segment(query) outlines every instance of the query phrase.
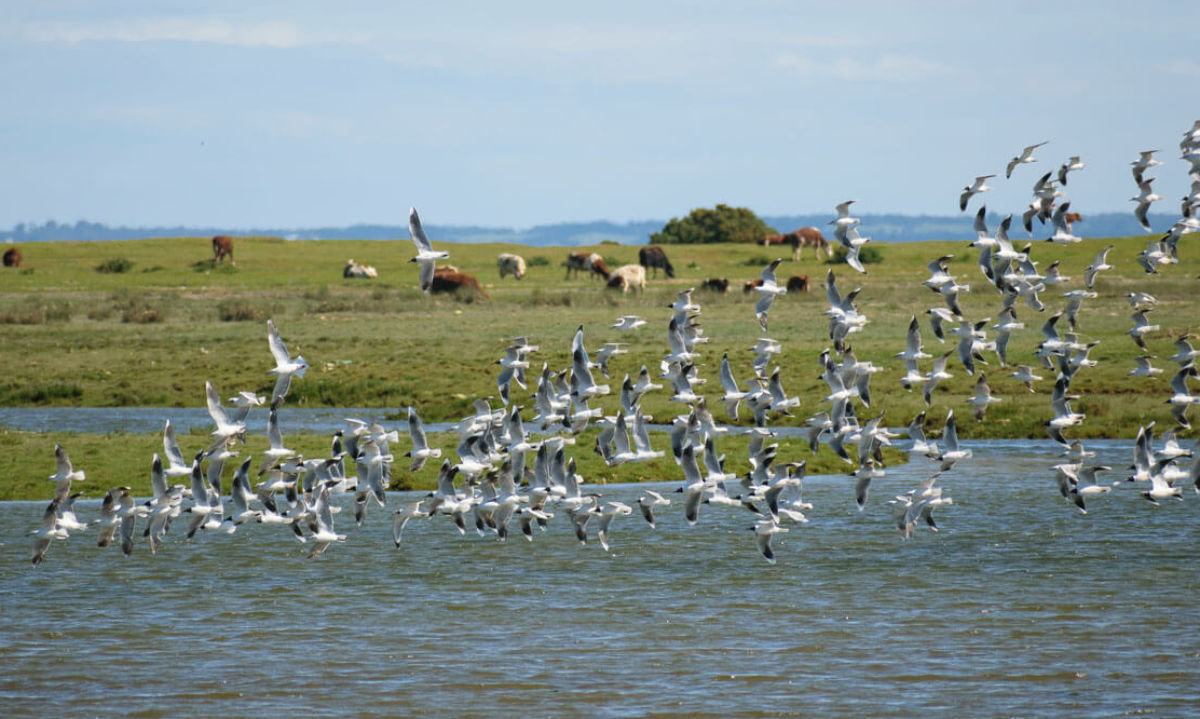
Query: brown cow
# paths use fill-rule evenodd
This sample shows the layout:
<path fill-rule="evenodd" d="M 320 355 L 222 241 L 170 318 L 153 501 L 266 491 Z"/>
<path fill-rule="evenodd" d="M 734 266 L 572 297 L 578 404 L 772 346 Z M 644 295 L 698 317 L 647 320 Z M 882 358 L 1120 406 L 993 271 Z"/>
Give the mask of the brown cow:
<path fill-rule="evenodd" d="M 1079 212 L 1068 212 L 1064 214 L 1064 219 L 1068 233 L 1072 232 L 1074 223 L 1081 222 L 1084 220 Z"/>
<path fill-rule="evenodd" d="M 729 280 L 726 278 L 708 278 L 700 285 L 700 289 L 720 293 L 726 293 L 729 289 Z"/>
<path fill-rule="evenodd" d="M 20 268 L 23 257 L 20 251 L 15 247 L 10 247 L 3 253 L 3 266 L 7 267 Z"/>
<path fill-rule="evenodd" d="M 644 268 L 654 270 L 653 276 L 656 277 L 658 269 L 662 268 L 668 278 L 674 278 L 674 270 L 666 255 L 665 251 L 659 246 L 655 245 L 650 245 L 639 250 L 639 264 Z"/>
<path fill-rule="evenodd" d="M 232 237 L 224 235 L 219 235 L 212 238 L 213 258 L 214 264 L 219 262 L 228 257 L 231 266 L 235 264 L 233 256 L 233 241 Z"/>
<path fill-rule="evenodd" d="M 762 278 L 755 278 L 745 283 L 743 289 L 744 293 L 749 293 L 753 291 L 757 288 L 762 286 L 763 282 Z"/>
<path fill-rule="evenodd" d="M 430 290 L 431 293 L 455 292 L 462 290 L 467 290 L 486 298 L 487 294 L 474 276 L 460 271 L 455 267 L 447 265 L 435 268 Z"/>
<path fill-rule="evenodd" d="M 567 272 L 565 276 L 569 279 L 573 270 L 578 274 L 579 271 L 586 271 L 590 277 L 599 276 L 608 281 L 610 272 L 601 255 L 594 253 L 569 253 L 566 263 Z"/>
<path fill-rule="evenodd" d="M 785 234 L 766 235 L 763 239 L 763 246 L 780 245 L 790 245 L 793 249 L 793 260 L 798 261 L 801 257 L 803 248 L 813 247 L 816 259 L 820 260 L 823 252 L 829 253 L 829 244 L 817 227 L 804 227 Z"/>
<path fill-rule="evenodd" d="M 805 275 L 794 275 L 787 281 L 787 288 L 788 292 L 809 292 L 809 278 Z"/>

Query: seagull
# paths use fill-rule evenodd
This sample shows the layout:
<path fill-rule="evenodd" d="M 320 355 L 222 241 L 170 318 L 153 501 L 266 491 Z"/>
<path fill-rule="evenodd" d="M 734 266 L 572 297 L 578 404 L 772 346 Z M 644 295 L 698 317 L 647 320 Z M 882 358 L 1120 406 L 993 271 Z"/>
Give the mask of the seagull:
<path fill-rule="evenodd" d="M 1069 172 L 1082 170 L 1087 165 L 1081 161 L 1080 156 L 1071 156 L 1067 162 L 1061 165 L 1058 171 L 1057 178 L 1060 183 L 1065 186 L 1067 185 L 1067 176 Z"/>
<path fill-rule="evenodd" d="M 1035 392 L 1032 382 L 1044 379 L 1040 376 L 1034 374 L 1032 366 L 1021 364 L 1016 365 L 1017 371 L 1010 374 L 1011 377 L 1025 384 L 1031 393 Z"/>
<path fill-rule="evenodd" d="M 773 517 L 768 516 L 755 524 L 751 529 L 755 532 L 757 545 L 759 550 L 769 564 L 775 564 L 776 560 L 772 545 L 772 539 L 775 534 L 789 531 L 786 527 L 781 527 Z"/>
<path fill-rule="evenodd" d="M 414 407 L 408 407 L 408 420 L 409 432 L 413 445 L 412 449 L 405 455 L 411 458 L 410 471 L 415 473 L 420 470 L 428 459 L 441 457 L 441 449 L 429 447 L 423 425 Z"/>
<path fill-rule="evenodd" d="M 1127 299 L 1134 310 L 1142 309 L 1145 306 L 1154 306 L 1158 301 L 1155 297 L 1144 292 L 1136 291 L 1125 294 Z"/>
<path fill-rule="evenodd" d="M 31 560 L 34 565 L 42 563 L 44 556 L 52 541 L 56 539 L 63 540 L 69 536 L 66 529 L 58 526 L 58 517 L 57 512 L 60 500 L 56 499 L 49 503 L 43 513 L 41 525 L 34 533 L 35 537 L 32 550 Z"/>
<path fill-rule="evenodd" d="M 1031 146 L 1025 147 L 1021 153 L 1017 156 L 1012 158 L 1008 163 L 1006 167 L 1006 179 L 1010 178 L 1012 172 L 1017 165 L 1022 164 L 1027 164 L 1036 162 L 1032 155 L 1035 150 L 1047 144 L 1047 142 L 1042 142 Z"/>
<path fill-rule="evenodd" d="M 583 344 L 583 325 L 579 325 L 572 341 L 572 373 L 570 394 L 574 398 L 587 400 L 592 397 L 609 394 L 611 388 L 607 385 L 596 385 L 590 367 L 586 351 Z"/>
<path fill-rule="evenodd" d="M 643 517 L 652 528 L 656 527 L 654 511 L 654 507 L 669 505 L 671 501 L 665 498 L 660 494 L 652 490 L 646 490 L 637 500 Z"/>
<path fill-rule="evenodd" d="M 1139 347 L 1144 350 L 1148 349 L 1144 337 L 1148 333 L 1159 330 L 1160 326 L 1149 324 L 1146 318 L 1146 313 L 1150 312 L 1150 309 L 1144 309 L 1134 312 L 1131 316 L 1134 322 L 1134 327 L 1127 331 Z"/>
<path fill-rule="evenodd" d="M 1130 163 L 1133 176 L 1136 183 L 1141 184 L 1143 180 L 1143 172 L 1153 166 L 1157 166 L 1163 164 L 1159 161 L 1153 159 L 1153 155 L 1159 150 L 1140 151 L 1139 159 Z"/>
<path fill-rule="evenodd" d="M 1186 418 L 1187 409 L 1193 404 L 1200 402 L 1200 396 L 1193 396 L 1187 386 L 1187 377 L 1196 377 L 1199 373 L 1194 365 L 1189 364 L 1174 375 L 1169 384 L 1174 394 L 1166 402 L 1171 405 L 1171 412 L 1180 425 L 1186 429 L 1190 429 L 1190 424 Z"/>
<path fill-rule="evenodd" d="M 600 516 L 598 532 L 598 536 L 601 546 L 605 551 L 609 551 L 609 545 L 608 540 L 610 528 L 615 517 L 632 514 L 632 508 L 627 505 L 618 501 L 611 501 L 605 503 L 600 510 Z"/>
<path fill-rule="evenodd" d="M 57 443 L 55 447 L 56 473 L 46 478 L 55 484 L 54 501 L 64 501 L 70 493 L 72 481 L 84 481 L 85 473 L 81 470 L 74 470 L 66 451 Z"/>
<path fill-rule="evenodd" d="M 392 529 L 392 535 L 395 548 L 399 549 L 402 539 L 402 533 L 405 526 L 410 519 L 430 516 L 429 512 L 423 510 L 421 506 L 423 499 L 403 504 L 401 508 L 396 510 L 394 514 Z"/>
<path fill-rule="evenodd" d="M 994 173 L 989 175 L 977 176 L 972 185 L 966 186 L 960 196 L 960 211 L 965 211 L 969 200 L 976 194 L 994 189 L 986 184 L 986 180 L 995 177 Z"/>
<path fill-rule="evenodd" d="M 1192 363 L 1194 359 L 1200 355 L 1200 351 L 1194 349 L 1189 341 L 1189 335 L 1185 333 L 1178 338 L 1174 344 L 1177 350 L 1176 354 L 1172 355 L 1169 360 L 1177 362 L 1182 366 L 1186 366 Z"/>
<path fill-rule="evenodd" d="M 269 448 L 263 452 L 263 459 L 258 472 L 260 477 L 265 473 L 267 469 L 281 460 L 295 455 L 297 451 L 284 447 L 283 438 L 278 422 L 277 411 L 279 399 L 272 406 L 270 410 L 267 425 L 267 435 L 269 443 Z"/>
<path fill-rule="evenodd" d="M 990 403 L 999 402 L 999 398 L 992 397 L 990 387 L 986 380 L 986 375 L 981 373 L 975 385 L 975 395 L 969 398 L 968 402 L 972 404 L 974 416 L 977 421 L 983 421 L 987 407 Z"/>
<path fill-rule="evenodd" d="M 972 457 L 972 450 L 965 448 L 959 448 L 956 426 L 953 410 L 949 410 L 942 438 L 942 446 L 936 459 L 942 462 L 938 471 L 939 474 L 952 468 L 959 460 Z"/>
<path fill-rule="evenodd" d="M 782 258 L 778 258 L 764 268 L 761 274 L 762 283 L 753 289 L 762 294 L 755 307 L 755 314 L 764 333 L 767 329 L 768 311 L 776 295 L 786 294 L 787 288 L 777 285 L 775 270 L 782 261 Z"/>
<path fill-rule="evenodd" d="M 645 320 L 638 316 L 634 315 L 627 315 L 619 318 L 610 328 L 623 331 L 628 331 L 636 329 L 647 324 Z"/>
<path fill-rule="evenodd" d="M 293 377 L 303 377 L 308 366 L 302 356 L 291 357 L 272 319 L 267 319 L 269 347 L 277 366 L 269 372 L 278 376 L 272 394 L 272 405 L 278 399 L 283 398 L 288 392 Z"/>
<path fill-rule="evenodd" d="M 1138 366 L 1129 372 L 1127 376 L 1144 377 L 1151 377 L 1164 371 L 1160 368 L 1151 367 L 1150 360 L 1154 358 L 1153 356 L 1139 356 L 1134 358 Z"/>
<path fill-rule="evenodd" d="M 934 359 L 932 371 L 923 384 L 922 389 L 923 397 L 926 405 L 931 407 L 932 392 L 939 382 L 952 377 L 946 370 L 947 363 L 950 356 L 955 353 L 953 349 Z"/>
<path fill-rule="evenodd" d="M 415 207 L 410 207 L 409 220 L 410 237 L 417 250 L 418 255 L 409 261 L 419 263 L 419 283 L 423 292 L 427 293 L 431 290 L 436 262 L 440 259 L 448 259 L 450 255 L 445 251 L 435 251 L 425 234 Z"/>

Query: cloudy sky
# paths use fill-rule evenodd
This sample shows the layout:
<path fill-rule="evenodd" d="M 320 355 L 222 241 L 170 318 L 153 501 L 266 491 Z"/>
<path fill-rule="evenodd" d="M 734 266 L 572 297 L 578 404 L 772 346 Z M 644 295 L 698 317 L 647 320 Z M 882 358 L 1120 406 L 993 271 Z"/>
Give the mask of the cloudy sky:
<path fill-rule="evenodd" d="M 1129 211 L 1136 190 L 1127 167 L 1141 149 L 1162 149 L 1155 190 L 1171 199 L 1154 210 L 1174 213 L 1188 182 L 1177 141 L 1200 115 L 1200 3 L 1170 2 L 623 2 L 274 2 L 155 0 L 79 1 L 8 2 L 0 12 L 1 228 L 22 222 L 87 220 L 112 224 L 295 228 L 356 223 L 404 224 L 410 204 L 431 224 L 527 226 L 564 221 L 656 219 L 725 201 L 769 215 L 830 212 L 843 199 L 857 198 L 859 213 L 953 214 L 960 189 L 978 174 L 1000 173 L 985 197 L 994 212 L 1020 212 L 1038 175 L 1079 154 L 1088 167 L 1070 180 L 1069 197 L 1080 212 Z M 1043 141 L 1037 165 L 1019 167 L 1006 183 L 1003 165 L 1024 146 Z"/>

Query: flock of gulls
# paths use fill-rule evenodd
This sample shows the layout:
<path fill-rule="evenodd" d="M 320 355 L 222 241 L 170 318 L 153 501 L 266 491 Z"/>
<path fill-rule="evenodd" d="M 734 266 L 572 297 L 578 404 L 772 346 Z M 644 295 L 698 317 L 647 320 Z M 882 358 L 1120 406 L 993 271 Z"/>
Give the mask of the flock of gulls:
<path fill-rule="evenodd" d="M 793 416 L 801 401 L 784 390 L 775 358 L 784 351 L 780 341 L 760 336 L 748 367 L 736 367 L 726 352 L 717 370 L 720 395 L 704 391 L 696 347 L 709 341 L 700 323 L 701 308 L 690 289 L 679 292 L 666 319 L 667 340 L 657 373 L 645 365 L 612 390 L 610 360 L 626 352 L 624 342 L 609 342 L 589 354 L 582 325 L 571 338 L 569 367 L 527 372 L 539 347 L 518 336 L 496 362 L 499 409 L 478 398 L 474 414 L 457 422 L 456 462 L 429 444 L 416 408 L 408 408 L 408 472 L 415 473 L 439 458 L 437 488 L 422 499 L 390 507 L 388 493 L 401 433 L 354 418 L 331 437 L 329 457 L 305 458 L 287 447 L 278 417 L 293 381 L 303 377 L 308 363 L 291 355 L 272 320 L 266 328 L 276 381 L 270 399 L 243 391 L 226 401 L 206 382 L 206 403 L 215 427 L 211 442 L 189 458 L 182 452 L 169 419 L 163 429 L 163 452 L 149 461 L 154 497 L 139 500 L 124 486 L 107 490 L 97 520 L 81 522 L 74 510 L 73 484 L 86 478 L 56 444 L 55 492 L 34 535 L 32 562 L 38 565 L 53 542 L 98 526 L 100 548 L 118 542 L 127 556 L 141 539 L 157 554 L 169 532 L 230 534 L 267 524 L 289 533 L 315 558 L 347 537 L 334 529 L 341 507 L 332 497 L 352 494 L 355 525 L 362 526 L 372 504 L 388 510 L 396 549 L 410 520 L 449 521 L 455 531 L 507 540 L 513 523 L 530 542 L 558 516 L 585 546 L 593 536 L 607 552 L 616 518 L 635 513 L 631 505 L 605 499 L 577 473 L 575 438 L 590 426 L 599 428 L 593 449 L 609 466 L 673 457 L 682 477 L 674 499 L 647 489 L 636 500 L 636 510 L 653 529 L 658 514 L 677 501 L 689 526 L 701 524 L 701 511 L 750 512 L 758 551 L 774 564 L 773 537 L 807 521 L 804 459 L 780 458 L 772 423 Z M 927 309 L 925 322 L 940 343 L 957 336 L 955 347 L 936 356 L 926 353 L 919 316 L 912 316 L 902 352 L 904 390 L 919 389 L 928 408 L 933 406 L 933 392 L 954 361 L 977 380 L 969 403 L 975 420 L 984 421 L 989 405 L 998 401 L 979 366 L 989 354 L 1029 389 L 1053 376 L 1047 434 L 1062 447 L 1066 459 L 1053 467 L 1058 490 L 1083 513 L 1088 500 L 1113 488 L 1097 478 L 1112 467 L 1090 463 L 1094 453 L 1066 435 L 1086 418 L 1071 408 L 1071 383 L 1078 372 L 1096 364 L 1087 357 L 1095 344 L 1078 337 L 1079 318 L 1099 273 L 1109 269 L 1106 247 L 1082 273 L 1083 286 L 1063 293 L 1064 304 L 1041 324 L 1043 338 L 1029 364 L 1009 364 L 1009 336 L 1026 327 L 1017 317 L 1019 303 L 1041 314 L 1048 309 L 1038 295 L 1069 282 L 1056 261 L 1043 271 L 1009 238 L 1012 214 L 990 232 L 981 206 L 974 219 L 979 270 L 1000 297 L 999 322 L 965 317 L 958 296 L 971 288 L 949 272 L 950 255 L 933 259 L 924 283 L 944 304 Z M 854 503 L 863 510 L 872 481 L 885 473 L 883 449 L 897 437 L 871 409 L 870 380 L 882 368 L 856 358 L 849 340 L 869 323 L 858 307 L 860 289 L 842 292 L 831 269 L 825 283 L 830 347 L 820 354 L 821 376 L 830 389 L 821 409 L 804 421 L 810 452 L 825 444 L 852 468 Z M 954 503 L 937 481 L 972 455 L 958 443 L 954 409 L 949 409 L 938 441 L 925 437 L 926 410 L 907 425 L 908 452 L 930 459 L 934 471 L 918 485 L 886 501 L 901 538 L 910 539 L 921 525 L 937 532 L 934 510 Z M 1153 422 L 1138 431 L 1129 481 L 1149 486 L 1140 495 L 1152 502 L 1181 495 L 1184 481 L 1200 492 L 1200 460 L 1178 467 L 1192 452 L 1180 446 L 1171 427 L 1155 439 Z M 1200 126 L 1197 120 L 1179 145 L 1190 166 L 1191 190 L 1182 203 L 1182 218 L 1141 253 L 1138 261 L 1149 275 L 1176 261 L 1181 236 L 1200 230 Z M 1052 225 L 1051 243 L 1075 243 L 1065 191 L 1069 174 L 1085 167 L 1077 156 L 1037 180 L 1021 223 L 1032 238 L 1034 218 Z M 1200 400 L 1188 387 L 1199 354 L 1184 335 L 1177 339 L 1169 403 L 1179 428 L 1189 428 L 1188 409 Z M 713 399 L 731 422 L 750 415 L 747 474 L 727 473 L 719 445 L 732 430 L 715 419 L 708 400 Z M 640 400 L 649 392 L 666 392 L 686 409 L 671 421 L 667 442 L 656 450 Z M 850 213 L 853 200 L 839 204 L 831 224 L 852 269 L 865 274 L 858 252 L 870 242 Z M 421 286 L 427 292 L 436 262 L 450 255 L 433 249 L 413 208 L 409 218 Z M 788 291 L 777 282 L 778 259 L 763 269 L 754 318 L 765 336 L 773 300 Z M 1153 179 L 1144 174 L 1159 163 L 1148 150 L 1131 164 L 1138 191 L 1135 215 L 1147 231 Z M 256 408 L 267 413 L 268 450 L 237 462 L 237 447 L 246 440 L 246 417 Z M 1140 290 L 1126 295 L 1133 309 L 1131 339 L 1145 351 L 1155 297 Z M 646 331 L 648 320 L 626 314 L 608 328 L 620 333 Z M 1034 162 L 1040 143 L 1027 147 L 1007 164 L 1005 176 Z M 959 195 L 962 212 L 986 186 L 992 175 L 981 175 Z M 1163 372 L 1146 353 L 1128 375 L 1148 378 Z M 533 386 L 531 414 L 512 400 L 514 383 L 524 391 Z M 617 395 L 615 413 L 607 414 L 599 398 Z M 225 492 L 225 465 L 236 466 Z"/>

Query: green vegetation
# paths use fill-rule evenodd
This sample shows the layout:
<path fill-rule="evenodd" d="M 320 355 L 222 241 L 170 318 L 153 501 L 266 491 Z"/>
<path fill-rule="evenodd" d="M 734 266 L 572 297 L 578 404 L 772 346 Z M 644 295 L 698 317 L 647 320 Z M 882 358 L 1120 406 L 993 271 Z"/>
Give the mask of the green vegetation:
<path fill-rule="evenodd" d="M 273 386 L 264 320 L 273 317 L 292 352 L 302 354 L 312 366 L 289 395 L 289 406 L 377 407 L 399 429 L 404 406 L 415 405 L 426 421 L 453 420 L 470 414 L 472 399 L 496 394 L 496 361 L 513 336 L 525 335 L 540 346 L 530 371 L 568 366 L 571 335 L 582 323 L 592 352 L 608 341 L 627 341 L 629 353 L 611 359 L 613 389 L 645 363 L 655 373 L 666 348 L 667 305 L 682 288 L 697 287 L 707 277 L 728 277 L 736 289 L 725 295 L 696 292 L 708 344 L 700 346 L 704 389 L 719 418 L 717 365 L 728 351 L 736 378 L 745 384 L 750 372 L 750 347 L 761 332 L 752 314 L 754 300 L 736 288 L 758 274 L 755 262 L 764 248 L 750 244 L 675 245 L 667 251 L 679 271 L 675 279 L 652 279 L 646 293 L 622 296 L 585 277 L 566 280 L 560 263 L 567 248 L 543 250 L 553 262 L 531 268 L 522 282 L 499 282 L 495 261 L 498 252 L 529 252 L 529 248 L 501 244 L 444 245 L 451 252 L 451 263 L 479 278 L 490 298 L 468 304 L 419 292 L 408 241 L 286 241 L 274 238 L 237 238 L 237 268 L 193 269 L 212 253 L 208 237 L 21 245 L 28 272 L 0 272 L 0 317 L 6 340 L 0 347 L 0 404 L 7 406 L 204 406 L 204 380 L 210 380 L 225 397 L 243 389 L 266 393 Z M 1115 244 L 1108 261 L 1116 267 L 1096 279 L 1097 298 L 1085 301 L 1078 327 L 1081 340 L 1100 342 L 1090 354 L 1099 365 L 1080 371 L 1071 388 L 1082 396 L 1072 407 L 1088 416 L 1070 437 L 1132 437 L 1141 423 L 1173 426 L 1166 402 L 1174 338 L 1200 327 L 1196 294 L 1200 262 L 1183 242 L 1181 262 L 1148 277 L 1135 262 L 1144 238 L 1118 238 L 1062 247 L 1039 242 L 1031 252 L 1043 269 L 1056 259 L 1070 282 L 1041 296 L 1049 309 L 1040 314 L 1019 303 L 1017 313 L 1028 326 L 1011 337 L 1009 362 L 1032 364 L 1045 317 L 1062 307 L 1061 292 L 1080 287 L 1082 272 L 1102 246 Z M 858 357 L 884 368 L 872 378 L 872 407 L 859 413 L 865 419 L 886 410 L 886 424 L 902 427 L 925 407 L 919 393 L 900 389 L 901 364 L 897 359 L 911 315 L 919 315 L 927 353 L 953 350 L 953 340 L 941 345 L 929 331 L 924 312 L 942 301 L 922 285 L 930 259 L 952 253 L 951 270 L 973 288 L 959 297 L 969 319 L 997 318 L 1001 297 L 984 282 L 964 242 L 891 244 L 867 277 L 833 265 L 842 292 L 862 287 L 856 303 L 871 322 L 850 340 Z M 111 481 L 141 481 L 160 436 L 35 435 L 5 432 L 0 497 L 46 497 L 42 478 L 53 472 L 52 445 L 60 440 L 89 476 L 88 496 L 96 496 Z M 802 399 L 795 419 L 779 418 L 778 425 L 796 425 L 821 408 L 828 389 L 818 377 L 818 356 L 828 346 L 823 281 L 830 267 L 808 256 L 798 262 L 785 258 L 778 275 L 806 274 L 815 291 L 780 296 L 770 310 L 770 336 L 782 341 L 785 352 L 777 357 L 786 391 Z M 956 409 L 961 437 L 1044 437 L 1053 371 L 1030 393 L 992 358 L 981 367 L 1001 402 L 990 407 L 983 423 L 972 421 L 967 402 L 976 381 L 951 360 L 952 378 L 937 387 L 926 430 L 936 437 L 948 409 Z M 1146 290 L 1160 300 L 1150 319 L 1161 327 L 1146 338 L 1164 374 L 1153 379 L 1127 377 L 1139 350 L 1125 333 L 1132 325 L 1126 292 Z M 609 481 L 677 476 L 673 467 L 589 465 L 584 476 Z M 662 423 L 684 410 L 662 390 L 645 396 L 644 410 Z M 378 267 L 378 280 L 344 280 L 340 273 L 348 256 Z M 97 273 L 94 267 L 116 255 L 155 272 Z M 651 323 L 635 333 L 617 333 L 608 326 L 622 314 L 640 314 Z M 328 451 L 328 437 L 300 438 L 293 447 L 316 456 Z M 604 246 L 603 251 L 622 264 L 636 262 L 637 246 Z M 720 443 L 732 462 L 742 461 L 741 439 L 729 436 Z M 586 433 L 573 455 L 594 462 Z M 806 446 L 779 452 L 782 459 L 804 459 Z M 39 490 L 31 495 L 12 490 L 30 477 Z M 512 387 L 516 402 L 530 406 L 529 392 Z M 425 483 L 433 474 L 428 468 L 412 481 Z M 597 403 L 612 412 L 614 396 Z M 835 461 L 812 471 L 835 471 Z"/>
<path fill-rule="evenodd" d="M 863 265 L 872 264 L 877 264 L 883 261 L 883 252 L 877 245 L 865 245 L 859 249 L 859 260 Z M 832 254 L 826 261 L 826 264 L 847 264 L 847 260 L 848 250 L 843 246 L 839 244 L 834 244 Z"/>
<path fill-rule="evenodd" d="M 650 243 L 665 244 L 761 243 L 763 236 L 778 233 L 747 208 L 735 208 L 719 203 L 714 209 L 701 208 L 692 210 L 686 218 L 673 218 L 659 231 L 650 235 Z"/>

